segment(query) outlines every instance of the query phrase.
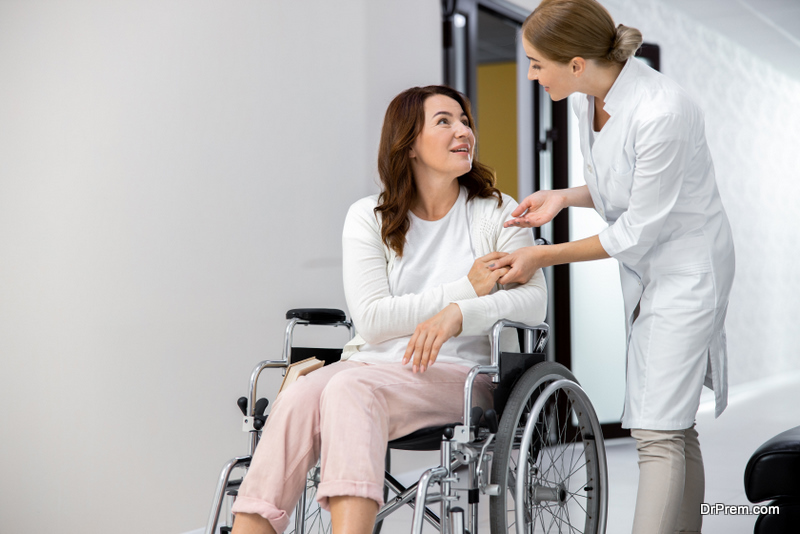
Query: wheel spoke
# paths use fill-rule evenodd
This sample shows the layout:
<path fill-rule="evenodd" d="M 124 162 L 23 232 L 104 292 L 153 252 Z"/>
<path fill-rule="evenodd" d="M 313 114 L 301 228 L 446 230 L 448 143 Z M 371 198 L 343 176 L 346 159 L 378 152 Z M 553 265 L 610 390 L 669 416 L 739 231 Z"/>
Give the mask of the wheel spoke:
<path fill-rule="evenodd" d="M 589 426 L 597 424 L 592 411 L 586 409 L 585 398 L 568 387 L 553 389 L 548 399 L 539 399 L 540 411 L 531 411 L 542 391 L 553 381 L 562 377 L 574 380 L 569 372 L 557 364 L 546 362 L 528 370 L 518 381 L 508 402 L 501 423 L 502 432 L 496 437 L 491 480 L 504 485 L 501 495 L 492 501 L 492 534 L 516 532 L 516 510 L 519 505 L 523 507 L 524 532 L 534 534 L 559 533 L 578 533 L 595 534 L 596 519 L 601 502 L 599 497 L 605 489 L 597 479 L 598 460 L 597 455 L 598 447 L 602 447 L 602 440 L 593 441 L 591 447 L 581 439 Z M 520 451 L 526 422 L 533 427 L 528 451 Z M 522 476 L 523 493 L 516 495 L 516 481 Z"/>

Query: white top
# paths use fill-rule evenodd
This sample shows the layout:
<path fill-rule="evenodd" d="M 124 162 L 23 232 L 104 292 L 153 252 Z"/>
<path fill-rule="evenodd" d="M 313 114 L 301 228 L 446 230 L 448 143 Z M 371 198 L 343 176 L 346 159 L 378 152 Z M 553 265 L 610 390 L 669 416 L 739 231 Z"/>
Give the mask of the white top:
<path fill-rule="evenodd" d="M 471 366 L 489 363 L 488 332 L 497 320 L 503 318 L 534 325 L 544 321 L 547 303 L 546 287 L 542 272 L 538 271 L 528 283 L 497 288 L 489 295 L 478 297 L 467 277 L 474 260 L 493 251 L 511 252 L 521 247 L 534 245 L 530 229 L 501 227 L 518 203 L 503 194 L 504 205 L 498 209 L 496 197 L 466 201 L 466 190 L 462 188 L 459 198 L 449 213 L 438 221 L 423 221 L 412 215 L 402 259 L 381 241 L 380 218 L 374 211 L 378 199 L 377 195 L 361 199 L 350 207 L 343 231 L 343 265 L 345 297 L 358 334 L 345 348 L 342 358 L 375 363 L 400 361 L 416 326 L 434 315 L 453 302 L 459 305 L 463 316 L 461 334 L 443 345 L 437 360 Z M 504 335 L 504 349 L 513 350 L 517 345 L 515 332 L 507 331 Z"/>
<path fill-rule="evenodd" d="M 581 150 L 585 160 L 584 175 L 595 209 L 610 225 L 598 235 L 606 253 L 619 260 L 628 331 L 628 384 L 623 427 L 668 430 L 688 428 L 694 419 L 703 382 L 715 390 L 717 416 L 725 409 L 727 393 L 727 366 L 724 322 L 734 271 L 734 252 L 730 226 L 717 189 L 712 159 L 705 139 L 703 113 L 679 85 L 638 60 L 630 58 L 606 96 L 604 108 L 611 116 L 600 132 L 592 134 L 594 98 L 589 96 L 575 100 L 574 109 L 580 121 Z M 635 306 L 640 305 L 639 319 L 633 321 Z"/>
<path fill-rule="evenodd" d="M 409 212 L 410 225 L 407 233 L 403 256 L 395 260 L 394 268 L 388 278 L 390 292 L 394 295 L 418 294 L 432 288 L 440 286 L 469 271 L 473 264 L 475 257 L 472 250 L 466 203 L 467 197 L 466 190 L 462 189 L 453 207 L 443 218 L 435 221 L 426 221 Z M 436 361 L 472 365 L 488 354 L 488 340 L 486 336 L 459 336 L 444 342 Z M 382 362 L 388 363 L 399 361 L 405 352 L 410 336 L 404 336 L 375 344 L 366 343 L 359 352 L 351 356 L 351 360 L 375 363 Z"/>

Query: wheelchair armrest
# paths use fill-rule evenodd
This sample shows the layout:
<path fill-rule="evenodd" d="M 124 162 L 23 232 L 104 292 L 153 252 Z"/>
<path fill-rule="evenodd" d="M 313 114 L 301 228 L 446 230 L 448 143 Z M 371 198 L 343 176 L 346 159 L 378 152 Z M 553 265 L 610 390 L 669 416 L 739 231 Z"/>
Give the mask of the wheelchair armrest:
<path fill-rule="evenodd" d="M 314 325 L 330 324 L 346 322 L 347 318 L 345 312 L 337 309 L 317 308 L 304 308 L 300 309 L 292 309 L 286 312 L 286 319 L 300 319 Z"/>

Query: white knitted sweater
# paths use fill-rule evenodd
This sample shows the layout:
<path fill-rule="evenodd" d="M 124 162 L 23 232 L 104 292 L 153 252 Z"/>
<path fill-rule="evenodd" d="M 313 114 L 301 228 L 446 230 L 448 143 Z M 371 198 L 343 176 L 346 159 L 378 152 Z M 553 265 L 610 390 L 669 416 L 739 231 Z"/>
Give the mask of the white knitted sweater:
<path fill-rule="evenodd" d="M 541 269 L 526 284 L 499 286 L 489 295 L 478 297 L 466 275 L 453 282 L 429 289 L 421 293 L 397 296 L 390 293 L 388 277 L 397 255 L 381 241 L 380 216 L 374 212 L 378 199 L 378 194 L 359 200 L 350 207 L 343 230 L 343 276 L 346 301 L 357 331 L 357 336 L 345 346 L 341 359 L 347 359 L 366 343 L 374 344 L 412 334 L 418 324 L 430 318 L 452 302 L 460 307 L 463 317 L 461 335 L 487 335 L 495 322 L 502 318 L 534 325 L 544 321 L 547 305 L 547 289 Z M 510 252 L 522 247 L 533 245 L 532 231 L 521 228 L 503 228 L 503 222 L 512 218 L 511 213 L 518 204 L 510 197 L 503 194 L 503 206 L 498 209 L 496 197 L 471 199 L 467 205 L 475 254 L 480 257 L 495 251 Z M 508 331 L 504 337 L 504 350 L 512 350 L 517 346 L 514 332 Z"/>

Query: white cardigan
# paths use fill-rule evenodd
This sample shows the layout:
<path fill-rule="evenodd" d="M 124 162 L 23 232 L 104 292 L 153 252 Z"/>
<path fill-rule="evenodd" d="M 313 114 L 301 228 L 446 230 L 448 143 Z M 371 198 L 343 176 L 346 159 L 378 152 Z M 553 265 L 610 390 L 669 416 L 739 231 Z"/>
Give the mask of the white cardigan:
<path fill-rule="evenodd" d="M 454 281 L 419 293 L 396 296 L 390 293 L 388 277 L 393 268 L 396 254 L 381 241 L 380 216 L 373 211 L 378 202 L 378 194 L 358 200 L 349 209 L 343 231 L 343 276 L 346 301 L 357 331 L 357 336 L 345 346 L 341 359 L 348 359 L 366 343 L 375 344 L 399 337 L 412 335 L 417 325 L 435 315 L 450 303 L 455 303 L 460 307 L 463 318 L 461 335 L 487 335 L 495 322 L 502 318 L 534 325 L 541 323 L 545 317 L 547 305 L 547 288 L 541 269 L 524 285 L 513 284 L 497 288 L 489 295 L 478 297 L 466 275 Z M 534 244 L 531 230 L 522 228 L 503 228 L 503 222 L 512 218 L 511 213 L 518 203 L 504 193 L 502 208 L 497 208 L 497 197 L 471 199 L 467 205 L 476 259 L 495 251 L 509 252 Z M 511 350 L 516 346 L 516 336 L 509 330 L 504 337 L 504 349 Z"/>

